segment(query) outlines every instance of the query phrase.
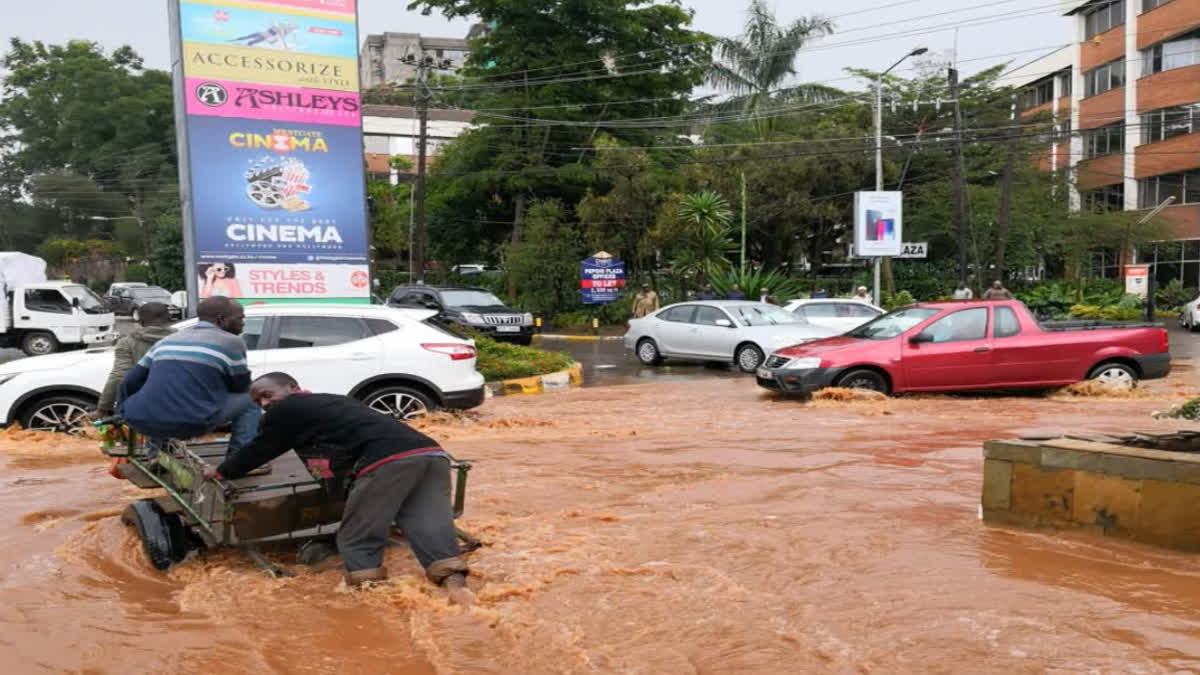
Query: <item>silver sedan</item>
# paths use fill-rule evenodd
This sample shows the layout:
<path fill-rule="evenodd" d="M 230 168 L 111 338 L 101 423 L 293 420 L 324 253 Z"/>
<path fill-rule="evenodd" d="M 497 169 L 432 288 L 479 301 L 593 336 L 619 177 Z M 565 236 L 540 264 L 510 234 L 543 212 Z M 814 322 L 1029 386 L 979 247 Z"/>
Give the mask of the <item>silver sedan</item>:
<path fill-rule="evenodd" d="M 753 373 L 763 362 L 766 355 L 788 346 L 809 342 L 837 335 L 837 330 L 811 325 L 802 317 L 766 303 L 740 301 L 699 301 L 671 305 L 643 318 L 629 321 L 623 344 L 645 365 L 657 365 L 667 358 L 695 361 L 734 363 L 744 372 Z"/>

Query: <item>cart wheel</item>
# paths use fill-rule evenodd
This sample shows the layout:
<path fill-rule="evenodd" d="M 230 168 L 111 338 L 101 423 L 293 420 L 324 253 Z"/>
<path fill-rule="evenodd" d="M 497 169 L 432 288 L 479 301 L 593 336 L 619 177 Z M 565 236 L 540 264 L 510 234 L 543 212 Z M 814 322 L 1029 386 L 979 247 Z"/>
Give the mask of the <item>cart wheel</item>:
<path fill-rule="evenodd" d="M 133 503 L 127 508 L 122 517 L 123 522 L 136 527 L 148 559 L 157 570 L 166 570 L 175 562 L 183 560 L 188 550 L 188 541 L 187 534 L 178 516 L 164 513 L 152 499 L 142 499 Z"/>

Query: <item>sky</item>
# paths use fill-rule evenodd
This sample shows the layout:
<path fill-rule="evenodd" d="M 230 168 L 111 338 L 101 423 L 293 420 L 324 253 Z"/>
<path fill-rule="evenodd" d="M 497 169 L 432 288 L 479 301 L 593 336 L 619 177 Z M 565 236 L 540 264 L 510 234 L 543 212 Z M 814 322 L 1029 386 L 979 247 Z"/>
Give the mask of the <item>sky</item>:
<path fill-rule="evenodd" d="M 850 90 L 861 85 L 844 73 L 845 66 L 882 70 L 916 47 L 928 47 L 930 58 L 947 61 L 957 52 L 960 68 L 965 75 L 1002 62 L 1020 66 L 1072 40 L 1070 21 L 1062 16 L 1063 0 L 777 0 L 772 4 L 781 23 L 817 13 L 835 19 L 837 33 L 814 44 L 797 60 L 797 81 L 825 83 Z M 143 56 L 148 66 L 165 69 L 169 66 L 167 0 L 0 0 L 0 33 L 6 46 L 11 37 L 59 43 L 72 39 L 88 39 L 111 49 L 129 43 Z M 464 37 L 471 23 L 463 20 L 448 21 L 436 13 L 428 17 L 405 10 L 409 0 L 360 0 L 360 33 L 413 32 L 442 37 Z M 695 14 L 693 28 L 718 35 L 731 36 L 741 32 L 746 6 L 741 0 L 682 0 Z"/>

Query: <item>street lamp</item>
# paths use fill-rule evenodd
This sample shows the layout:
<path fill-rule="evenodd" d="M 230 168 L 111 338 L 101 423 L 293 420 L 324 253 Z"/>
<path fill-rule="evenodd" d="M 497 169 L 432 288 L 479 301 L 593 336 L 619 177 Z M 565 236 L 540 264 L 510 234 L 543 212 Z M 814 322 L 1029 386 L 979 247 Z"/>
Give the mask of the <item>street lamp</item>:
<path fill-rule="evenodd" d="M 882 191 L 884 183 L 883 174 L 882 145 L 883 138 L 882 131 L 882 81 L 885 76 L 909 58 L 922 55 L 928 52 L 928 48 L 920 47 L 913 50 L 877 76 L 875 90 L 875 152 L 876 174 L 876 191 Z M 874 264 L 874 291 L 873 300 L 877 303 L 881 302 L 880 274 L 881 266 L 881 258 L 877 257 Z"/>

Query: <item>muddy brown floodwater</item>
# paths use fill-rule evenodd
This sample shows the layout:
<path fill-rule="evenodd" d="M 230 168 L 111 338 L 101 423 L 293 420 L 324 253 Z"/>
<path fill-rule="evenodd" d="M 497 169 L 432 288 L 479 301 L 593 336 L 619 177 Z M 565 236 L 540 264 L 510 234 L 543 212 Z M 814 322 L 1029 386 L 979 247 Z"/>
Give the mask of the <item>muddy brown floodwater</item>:
<path fill-rule="evenodd" d="M 489 543 L 470 557 L 479 604 L 468 611 L 453 607 L 423 581 L 405 549 L 391 549 L 386 560 L 395 580 L 370 590 L 347 592 L 336 569 L 271 580 L 234 553 L 191 558 L 164 576 L 149 567 L 132 532 L 120 524 L 119 511 L 141 492 L 108 476 L 93 442 L 7 431 L 0 438 L 0 658 L 4 672 L 551 673 L 1045 672 L 1169 672 L 1200 669 L 1200 558 L 1116 541 L 987 526 L 978 519 L 983 439 L 1064 430 L 1121 431 L 1169 427 L 1148 416 L 1200 388 L 1186 369 L 1139 398 L 1070 397 L 914 398 L 879 401 L 820 401 L 806 405 L 769 398 L 749 380 L 727 379 L 578 390 L 555 396 L 495 399 L 469 420 L 436 419 L 428 428 L 456 455 L 476 461 L 463 525 Z"/>

